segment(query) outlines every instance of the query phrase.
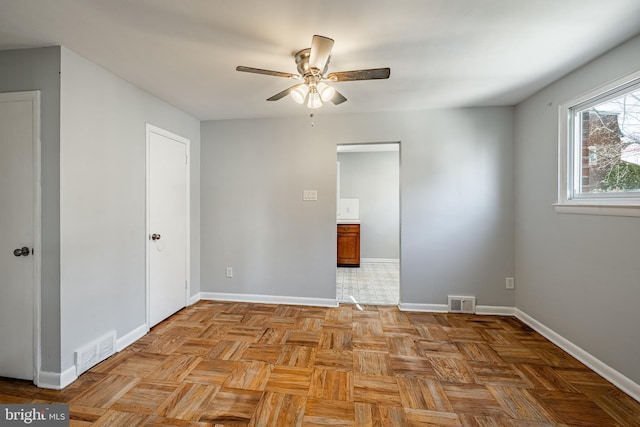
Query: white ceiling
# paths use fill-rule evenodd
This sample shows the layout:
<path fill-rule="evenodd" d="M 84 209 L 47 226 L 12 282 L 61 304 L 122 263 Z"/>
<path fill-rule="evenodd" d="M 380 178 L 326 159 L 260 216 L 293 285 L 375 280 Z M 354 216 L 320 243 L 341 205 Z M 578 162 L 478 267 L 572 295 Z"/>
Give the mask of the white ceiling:
<path fill-rule="evenodd" d="M 62 45 L 202 120 L 233 118 L 288 116 L 310 113 L 288 97 L 273 103 L 265 99 L 291 85 L 290 79 L 235 72 L 235 66 L 240 65 L 296 73 L 293 53 L 309 46 L 313 34 L 335 38 L 329 71 L 391 67 L 390 80 L 335 83 L 349 101 L 338 106 L 326 105 L 314 114 L 515 104 L 551 82 L 640 32 L 640 0 L 631 0 L 307 0 L 0 0 L 0 49 Z"/>

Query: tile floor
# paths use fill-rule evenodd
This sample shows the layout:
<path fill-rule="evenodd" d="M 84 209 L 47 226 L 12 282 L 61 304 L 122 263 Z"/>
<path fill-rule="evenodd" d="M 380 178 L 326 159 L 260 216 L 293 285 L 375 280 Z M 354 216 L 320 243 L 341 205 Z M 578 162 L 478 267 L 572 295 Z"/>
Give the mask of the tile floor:
<path fill-rule="evenodd" d="M 343 303 L 375 305 L 395 305 L 399 304 L 399 261 L 381 262 L 370 262 L 362 260 L 359 268 L 354 268 L 338 267 L 336 273 L 336 297 L 339 302 Z"/>

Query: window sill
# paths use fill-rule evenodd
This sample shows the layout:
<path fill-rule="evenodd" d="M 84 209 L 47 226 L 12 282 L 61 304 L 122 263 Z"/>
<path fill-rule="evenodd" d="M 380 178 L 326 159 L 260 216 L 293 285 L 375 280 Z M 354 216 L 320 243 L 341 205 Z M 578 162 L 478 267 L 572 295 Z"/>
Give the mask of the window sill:
<path fill-rule="evenodd" d="M 606 216 L 640 217 L 640 205 L 613 205 L 609 204 L 605 205 L 587 204 L 574 203 L 568 204 L 562 204 L 558 203 L 553 205 L 555 213 L 564 214 L 597 215 Z"/>

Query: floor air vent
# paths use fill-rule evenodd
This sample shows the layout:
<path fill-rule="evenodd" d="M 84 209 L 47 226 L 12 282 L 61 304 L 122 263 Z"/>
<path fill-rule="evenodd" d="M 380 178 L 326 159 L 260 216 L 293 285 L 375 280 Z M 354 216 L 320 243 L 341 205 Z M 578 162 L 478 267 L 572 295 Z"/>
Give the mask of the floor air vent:
<path fill-rule="evenodd" d="M 452 313 L 475 313 L 476 298 L 471 296 L 448 296 L 448 311 Z"/>
<path fill-rule="evenodd" d="M 76 376 L 80 376 L 79 375 L 110 356 L 115 353 L 116 341 L 116 335 L 115 331 L 111 331 L 110 333 L 76 351 L 75 354 Z"/>

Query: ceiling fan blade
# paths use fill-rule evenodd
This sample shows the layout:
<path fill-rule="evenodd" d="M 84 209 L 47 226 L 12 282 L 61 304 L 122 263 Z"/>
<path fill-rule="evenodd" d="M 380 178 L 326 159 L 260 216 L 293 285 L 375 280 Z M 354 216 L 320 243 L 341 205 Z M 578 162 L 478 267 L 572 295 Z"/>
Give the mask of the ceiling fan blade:
<path fill-rule="evenodd" d="M 336 90 L 334 96 L 331 98 L 331 102 L 335 105 L 337 105 L 347 101 L 347 98 L 342 95 L 341 93 Z"/>
<path fill-rule="evenodd" d="M 243 66 L 237 66 L 236 71 L 260 74 L 286 78 L 298 80 L 300 77 L 299 75 L 295 74 L 288 73 L 269 70 L 255 68 Z"/>
<path fill-rule="evenodd" d="M 276 101 L 283 98 L 288 95 L 291 91 L 302 85 L 304 85 L 304 83 L 300 83 L 290 87 L 278 93 L 267 99 L 267 101 Z"/>
<path fill-rule="evenodd" d="M 334 42 L 334 40 L 329 38 L 317 35 L 313 35 L 309 57 L 309 67 L 318 69 L 322 73 L 326 65 L 330 55 Z"/>
<path fill-rule="evenodd" d="M 385 79 L 389 78 L 390 74 L 390 68 L 379 68 L 375 69 L 357 70 L 352 71 L 336 72 L 329 73 L 325 79 L 336 82 L 349 81 L 366 80 L 381 79 Z"/>

